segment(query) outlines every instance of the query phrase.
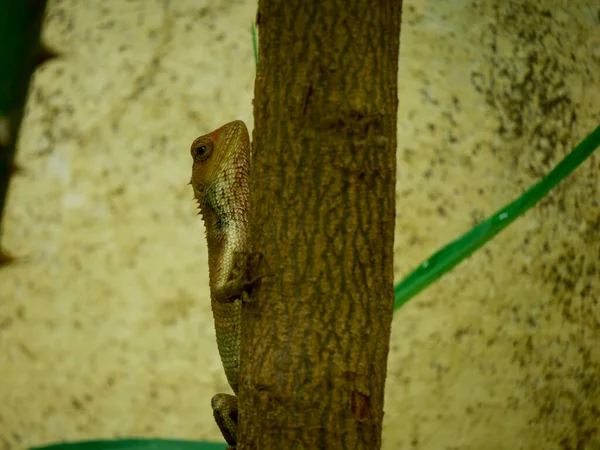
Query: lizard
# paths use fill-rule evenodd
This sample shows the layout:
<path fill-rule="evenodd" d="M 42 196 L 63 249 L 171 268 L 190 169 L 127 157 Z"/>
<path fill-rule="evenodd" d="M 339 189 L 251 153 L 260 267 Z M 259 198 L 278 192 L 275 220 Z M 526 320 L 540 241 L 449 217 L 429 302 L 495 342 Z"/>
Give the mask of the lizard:
<path fill-rule="evenodd" d="M 228 123 L 217 129 L 194 140 L 190 150 L 193 161 L 191 183 L 205 227 L 208 250 L 209 278 L 210 295 L 218 349 L 228 382 L 235 395 L 219 393 L 213 396 L 211 403 L 214 417 L 228 445 L 235 449 L 237 441 L 237 428 L 238 408 L 237 403 L 241 334 L 241 316 L 242 300 L 247 298 L 247 290 L 254 281 L 249 281 L 251 255 L 248 249 L 247 233 L 250 162 L 251 158 L 249 134 L 243 120 Z"/>

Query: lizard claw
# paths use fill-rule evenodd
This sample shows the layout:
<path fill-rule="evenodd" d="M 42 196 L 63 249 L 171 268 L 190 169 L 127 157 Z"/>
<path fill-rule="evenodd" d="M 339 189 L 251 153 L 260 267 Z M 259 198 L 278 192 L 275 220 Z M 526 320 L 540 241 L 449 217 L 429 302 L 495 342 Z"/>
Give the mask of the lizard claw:
<path fill-rule="evenodd" d="M 264 264 L 264 255 L 259 252 L 253 252 L 246 255 L 244 278 L 242 282 L 243 291 L 245 294 L 242 299 L 247 302 L 251 301 L 248 294 L 251 289 L 257 286 L 259 283 L 266 275 L 261 269 Z"/>

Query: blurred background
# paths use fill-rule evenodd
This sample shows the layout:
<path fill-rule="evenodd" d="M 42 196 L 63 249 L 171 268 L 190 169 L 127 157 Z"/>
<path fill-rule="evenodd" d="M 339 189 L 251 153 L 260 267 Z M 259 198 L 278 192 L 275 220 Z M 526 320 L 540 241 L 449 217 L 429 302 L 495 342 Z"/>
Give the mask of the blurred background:
<path fill-rule="evenodd" d="M 131 436 L 221 440 L 209 403 L 213 393 L 229 391 L 217 352 L 210 309 L 205 235 L 188 185 L 191 169 L 189 146 L 194 138 L 236 118 L 253 127 L 252 104 L 255 70 L 250 29 L 257 7 L 256 0 L 163 0 L 103 1 L 49 0 L 42 35 L 43 42 L 61 56 L 42 65 L 34 74 L 17 149 L 16 163 L 23 169 L 11 182 L 3 224 L 2 246 L 19 259 L 0 269 L 0 449 L 18 449 L 59 441 Z M 443 279 L 395 313 L 387 378 L 383 449 L 491 449 L 600 449 L 600 157 L 596 153 L 530 212 Z M 399 79 L 397 210 L 394 271 L 398 282 L 427 256 L 515 198 L 544 175 L 600 123 L 600 6 L 594 0 L 404 0 Z"/>

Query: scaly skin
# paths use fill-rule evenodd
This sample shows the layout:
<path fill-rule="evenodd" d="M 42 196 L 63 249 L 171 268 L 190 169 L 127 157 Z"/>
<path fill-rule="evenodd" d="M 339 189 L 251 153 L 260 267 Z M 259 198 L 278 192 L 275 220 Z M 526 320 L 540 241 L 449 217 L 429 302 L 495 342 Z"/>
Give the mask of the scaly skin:
<path fill-rule="evenodd" d="M 247 129 L 243 121 L 233 121 L 208 134 L 198 137 L 191 146 L 193 162 L 191 184 L 205 224 L 209 261 L 209 279 L 211 294 L 211 303 L 215 325 L 218 348 L 229 384 L 237 396 L 238 390 L 241 326 L 241 298 L 248 283 L 244 282 L 248 254 L 247 231 L 248 203 L 248 177 L 250 166 L 250 143 Z M 229 445 L 236 446 L 237 406 L 237 397 L 226 394 L 217 394 L 211 399 L 216 421 Z"/>

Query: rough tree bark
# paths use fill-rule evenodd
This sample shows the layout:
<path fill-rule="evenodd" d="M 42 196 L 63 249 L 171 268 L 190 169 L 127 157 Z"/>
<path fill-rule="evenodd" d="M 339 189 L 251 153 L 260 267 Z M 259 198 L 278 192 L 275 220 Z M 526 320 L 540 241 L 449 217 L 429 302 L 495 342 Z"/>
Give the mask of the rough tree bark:
<path fill-rule="evenodd" d="M 254 302 L 244 305 L 241 365 L 239 449 L 301 448 L 372 449 L 380 448 L 384 390 L 393 302 L 393 243 L 395 207 L 397 72 L 402 1 L 342 0 L 260 0 L 257 19 L 260 33 L 259 61 L 255 90 L 255 121 L 251 186 L 250 242 L 254 251 L 264 254 L 263 280 L 249 295 Z"/>

